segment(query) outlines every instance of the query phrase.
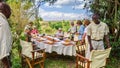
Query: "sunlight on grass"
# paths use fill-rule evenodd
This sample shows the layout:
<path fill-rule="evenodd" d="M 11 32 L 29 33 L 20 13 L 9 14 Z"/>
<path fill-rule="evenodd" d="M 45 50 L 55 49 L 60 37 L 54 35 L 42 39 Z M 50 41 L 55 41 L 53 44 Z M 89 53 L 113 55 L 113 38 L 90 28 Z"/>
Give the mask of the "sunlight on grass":
<path fill-rule="evenodd" d="M 49 59 L 47 59 L 45 63 L 45 68 L 71 68 L 75 68 L 75 64 L 73 62 L 72 65 L 70 61 L 60 60 L 61 59 L 56 60 L 52 60 L 52 61 Z M 73 64 L 74 64 L 74 65 L 73 66 Z M 70 67 L 70 66 L 71 66 L 72 67 Z"/>

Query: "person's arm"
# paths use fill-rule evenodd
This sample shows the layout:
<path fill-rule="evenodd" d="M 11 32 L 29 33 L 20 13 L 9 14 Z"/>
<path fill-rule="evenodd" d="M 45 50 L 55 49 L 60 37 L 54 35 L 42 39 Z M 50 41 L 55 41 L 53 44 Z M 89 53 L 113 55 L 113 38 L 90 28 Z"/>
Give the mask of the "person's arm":
<path fill-rule="evenodd" d="M 86 32 L 88 41 L 90 47 L 90 51 L 94 50 L 93 49 L 93 47 L 91 41 L 91 33 L 92 35 L 91 31 L 90 24 L 87 29 L 87 34 Z"/>
<path fill-rule="evenodd" d="M 82 37 L 82 43 L 86 43 L 85 42 L 86 33 L 84 33 Z"/>
<path fill-rule="evenodd" d="M 105 26 L 105 33 L 104 37 L 108 48 L 111 47 L 110 45 L 108 33 L 109 33 L 109 29 L 106 23 Z"/>
<path fill-rule="evenodd" d="M 88 34 L 88 42 L 90 46 L 90 51 L 94 50 L 93 49 L 93 47 L 91 42 L 91 38 Z"/>
<path fill-rule="evenodd" d="M 110 44 L 108 35 L 105 35 L 105 39 L 107 44 L 107 47 L 110 48 L 111 47 Z"/>
<path fill-rule="evenodd" d="M 71 29 L 72 28 L 69 28 L 68 33 L 70 33 Z"/>

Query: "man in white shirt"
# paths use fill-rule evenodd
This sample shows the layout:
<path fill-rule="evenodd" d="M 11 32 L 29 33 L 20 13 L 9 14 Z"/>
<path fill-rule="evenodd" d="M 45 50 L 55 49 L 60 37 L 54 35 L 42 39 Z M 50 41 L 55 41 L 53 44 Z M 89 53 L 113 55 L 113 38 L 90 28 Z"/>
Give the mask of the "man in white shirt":
<path fill-rule="evenodd" d="M 8 57 L 10 54 L 12 43 L 12 35 L 10 29 L 9 24 L 7 20 L 10 16 L 11 15 L 11 11 L 10 7 L 6 4 L 2 2 L 0 2 L 0 61 L 2 61 L 4 65 L 4 68 L 10 68 L 10 62 L 8 58 Z"/>
<path fill-rule="evenodd" d="M 109 31 L 109 29 L 106 23 L 101 22 L 99 19 L 99 15 L 98 14 L 94 14 L 92 17 L 92 19 L 93 21 L 88 25 L 87 30 L 87 34 L 86 32 L 87 36 L 89 45 L 88 52 L 86 52 L 90 54 L 90 51 L 95 50 L 104 50 L 104 44 L 103 39 L 105 38 L 107 44 L 106 44 L 108 48 L 111 47 L 110 44 L 108 35 Z M 88 57 L 89 59 L 89 54 Z"/>

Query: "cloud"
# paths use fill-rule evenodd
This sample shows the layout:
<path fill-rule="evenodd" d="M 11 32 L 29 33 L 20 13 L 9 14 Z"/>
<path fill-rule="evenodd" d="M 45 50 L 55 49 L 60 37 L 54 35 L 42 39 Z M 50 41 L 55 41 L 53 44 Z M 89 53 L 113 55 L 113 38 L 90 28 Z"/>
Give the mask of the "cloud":
<path fill-rule="evenodd" d="M 39 12 L 39 16 L 43 18 L 43 20 L 47 21 L 60 20 L 81 20 L 85 18 L 89 18 L 86 14 L 82 14 L 72 13 L 67 13 L 55 11 L 48 11 L 50 12 L 43 10 L 45 9 L 40 8 Z"/>
<path fill-rule="evenodd" d="M 44 5 L 45 7 L 54 8 L 54 7 L 57 8 L 62 8 L 62 6 L 58 5 L 49 5 L 49 3 L 45 3 Z"/>
<path fill-rule="evenodd" d="M 55 5 L 69 5 L 73 3 L 74 2 L 76 1 L 73 0 L 57 0 L 57 2 L 55 2 Z"/>
<path fill-rule="evenodd" d="M 56 8 L 62 8 L 64 6 L 71 6 L 72 8 L 75 7 L 77 9 L 81 9 L 85 6 L 83 6 L 85 2 L 84 0 L 57 0 L 53 5 L 49 5 L 49 3 L 45 3 L 44 6 L 51 8 L 55 7 Z"/>
<path fill-rule="evenodd" d="M 83 3 L 79 5 L 72 6 L 72 8 L 77 9 L 83 9 L 85 4 L 86 3 Z"/>

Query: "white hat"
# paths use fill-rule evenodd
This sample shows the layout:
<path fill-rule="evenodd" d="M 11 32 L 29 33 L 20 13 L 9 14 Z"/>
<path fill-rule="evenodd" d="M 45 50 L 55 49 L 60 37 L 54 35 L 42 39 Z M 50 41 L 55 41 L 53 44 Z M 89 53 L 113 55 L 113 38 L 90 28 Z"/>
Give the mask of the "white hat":
<path fill-rule="evenodd" d="M 60 30 L 62 30 L 62 28 L 57 29 Z"/>

